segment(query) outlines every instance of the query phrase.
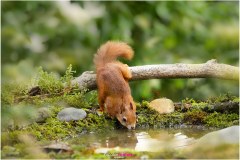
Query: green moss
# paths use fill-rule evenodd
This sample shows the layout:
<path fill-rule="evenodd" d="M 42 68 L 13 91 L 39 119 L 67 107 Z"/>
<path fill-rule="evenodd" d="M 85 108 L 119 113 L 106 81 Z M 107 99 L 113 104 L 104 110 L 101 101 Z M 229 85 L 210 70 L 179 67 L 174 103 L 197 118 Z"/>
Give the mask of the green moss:
<path fill-rule="evenodd" d="M 86 119 L 81 120 L 77 121 L 63 122 L 60 121 L 54 117 L 48 118 L 45 123 L 41 124 L 34 123 L 27 128 L 27 131 L 31 133 L 39 140 L 53 140 L 62 139 L 66 137 L 72 137 L 76 136 L 82 132 L 83 131 L 94 131 L 104 129 L 114 129 L 114 121 L 107 119 L 103 116 L 99 116 L 95 114 L 89 113 Z"/>
<path fill-rule="evenodd" d="M 160 114 L 156 111 L 152 109 L 149 107 L 149 103 L 145 101 L 143 101 L 140 106 L 137 107 L 138 121 L 137 126 L 141 128 L 149 127 L 160 128 L 172 127 L 172 126 L 181 124 L 183 119 L 183 113 L 177 111 L 169 114 Z"/>
<path fill-rule="evenodd" d="M 95 154 L 93 149 L 86 149 L 80 150 L 76 148 L 74 149 L 74 153 L 71 155 L 58 155 L 51 158 L 64 158 L 85 159 L 189 159 L 196 158 L 194 159 L 205 158 L 211 158 L 209 159 L 215 158 L 219 159 L 226 158 L 238 158 L 238 145 L 227 144 L 223 144 L 215 147 L 211 146 L 206 146 L 198 148 L 182 149 L 184 150 L 175 149 L 171 149 L 171 148 L 159 150 L 158 152 L 140 152 L 130 149 L 125 149 L 121 148 L 120 150 L 111 150 L 106 153 L 99 153 Z"/>
<path fill-rule="evenodd" d="M 41 94 L 51 93 L 51 94 L 55 93 L 57 94 L 63 92 L 67 92 L 71 91 L 71 90 L 73 86 L 71 85 L 71 81 L 73 78 L 73 73 L 75 73 L 75 71 L 72 71 L 72 65 L 70 64 L 65 73 L 65 75 L 60 78 L 56 76 L 56 75 L 52 73 L 48 73 L 45 71 L 43 71 L 42 67 L 39 68 L 39 72 L 37 78 L 36 84 L 34 85 L 39 86 L 39 87 L 41 91 Z"/>
<path fill-rule="evenodd" d="M 62 100 L 71 106 L 79 108 L 88 108 L 90 107 L 89 103 L 85 100 L 84 99 L 84 94 L 80 92 L 78 93 L 74 93 L 70 95 L 64 95 L 62 98 Z"/>
<path fill-rule="evenodd" d="M 108 130 L 114 129 L 115 120 L 114 122 L 112 119 L 108 119 L 110 118 L 103 116 L 105 115 L 99 116 L 96 114 L 89 113 L 87 117 L 86 119 L 85 117 L 85 119 L 81 121 L 77 121 L 77 125 L 83 129 L 85 129 L 89 131 L 93 131 L 105 129 L 110 129 Z"/>
<path fill-rule="evenodd" d="M 201 146 L 188 150 L 186 150 L 181 154 L 185 156 L 185 158 L 198 159 L 239 159 L 239 145 L 237 144 L 220 144 L 222 145 L 212 146 Z"/>
<path fill-rule="evenodd" d="M 156 111 L 150 108 L 149 107 L 149 103 L 147 101 L 143 101 L 140 106 L 137 107 L 138 122 L 137 125 L 139 127 L 149 127 L 154 125 L 156 121 L 154 120 L 157 118 L 158 114 Z"/>
<path fill-rule="evenodd" d="M 5 146 L 6 145 L 11 146 L 15 144 L 19 143 L 18 136 L 21 134 L 27 133 L 25 131 L 19 130 L 14 130 L 12 131 L 6 132 L 2 132 L 1 135 L 1 146 Z"/>
<path fill-rule="evenodd" d="M 27 94 L 28 90 L 27 86 L 25 85 L 14 83 L 10 83 L 8 84 L 4 84 L 2 85 L 1 100 L 1 104 L 4 105 L 12 105 L 17 102 L 15 97 L 24 96 Z"/>
<path fill-rule="evenodd" d="M 203 109 L 209 106 L 209 104 L 205 102 L 201 102 L 197 103 L 192 103 L 192 108 L 197 109 Z"/>
<path fill-rule="evenodd" d="M 16 101 L 22 106 L 31 106 L 36 108 L 44 106 L 48 106 L 52 113 L 52 117 L 48 118 L 45 123 L 40 124 L 34 123 L 22 129 L 15 128 L 12 130 L 7 129 L 8 132 L 2 136 L 3 142 L 5 145 L 10 143 L 11 144 L 18 143 L 17 138 L 18 134 L 26 132 L 31 134 L 35 136 L 38 140 L 55 140 L 64 138 L 68 136 L 75 136 L 83 131 L 88 131 L 109 128 L 107 129 L 114 128 L 115 121 L 105 118 L 105 116 L 99 116 L 92 111 L 92 106 L 97 106 L 97 92 L 90 92 L 86 95 L 85 92 L 80 92 L 76 86 L 71 86 L 72 75 L 73 71 L 72 72 L 71 64 L 63 77 L 59 78 L 51 73 L 50 74 L 40 69 L 35 85 L 39 86 L 41 90 L 41 95 L 31 96 L 27 95 L 28 91 L 26 85 L 24 91 L 21 87 L 21 93 L 18 86 L 14 89 L 10 89 L 6 87 L 4 94 L 1 95 L 5 98 L 4 103 L 8 105 L 4 107 L 3 113 L 8 117 L 8 120 L 2 119 L 8 121 L 14 117 L 19 117 L 18 120 L 22 122 L 21 117 L 25 120 L 25 114 L 19 114 L 19 116 L 11 109 L 14 102 L 19 96 L 24 96 L 21 101 Z M 59 121 L 56 117 L 58 112 L 64 108 L 70 106 L 76 107 L 78 108 L 82 108 L 88 112 L 87 118 L 81 121 L 63 122 Z M 20 109 L 18 113 L 25 113 L 25 109 L 21 111 L 21 108 L 16 107 Z M 17 90 L 20 92 L 18 94 Z"/>
<path fill-rule="evenodd" d="M 194 109 L 194 110 L 189 111 L 184 114 L 184 123 L 194 125 L 200 125 L 204 124 L 204 119 L 207 115 L 207 113 L 203 111 Z"/>
<path fill-rule="evenodd" d="M 174 159 L 172 158 L 177 159 L 184 159 L 186 158 L 184 154 L 182 154 L 180 150 L 172 149 L 163 149 L 158 152 L 156 153 L 151 153 L 149 154 L 152 159 Z"/>
<path fill-rule="evenodd" d="M 62 82 L 57 76 L 52 73 L 48 73 L 44 71 L 43 70 L 41 66 L 39 69 L 39 73 L 37 81 L 37 85 L 41 90 L 41 94 L 52 93 L 58 93 L 62 91 L 64 87 L 64 86 Z"/>
<path fill-rule="evenodd" d="M 20 153 L 19 149 L 14 148 L 16 147 L 8 146 L 4 146 L 1 151 L 1 158 L 17 157 L 19 157 Z"/>
<path fill-rule="evenodd" d="M 196 101 L 194 99 L 190 98 L 186 97 L 188 98 L 184 98 L 186 99 L 182 100 L 182 103 L 196 103 Z"/>
<path fill-rule="evenodd" d="M 207 100 L 206 102 L 211 104 L 212 103 L 224 102 L 231 101 L 238 99 L 240 98 L 235 96 L 234 96 L 229 93 L 225 93 L 227 94 L 223 94 L 221 95 L 216 97 L 212 97 Z"/>
<path fill-rule="evenodd" d="M 48 118 L 44 124 L 39 124 L 35 123 L 28 127 L 27 130 L 29 132 L 35 136 L 38 140 L 54 140 L 61 139 L 69 135 L 75 135 L 76 130 L 75 130 L 73 125 L 71 125 L 67 122 L 62 122 L 58 120 L 55 118 Z"/>
<path fill-rule="evenodd" d="M 26 128 L 26 131 L 32 134 L 39 140 L 52 140 L 61 139 L 67 137 L 73 137 L 79 134 L 83 131 L 94 131 L 104 129 L 113 129 L 114 127 L 115 121 L 111 120 L 104 116 L 100 116 L 96 114 L 90 113 L 89 113 L 85 119 L 77 121 L 63 122 L 59 121 L 56 117 L 58 112 L 64 107 L 61 106 L 51 106 L 50 109 L 52 113 L 53 116 L 47 119 L 45 123 L 42 124 L 34 123 Z"/>
<path fill-rule="evenodd" d="M 223 114 L 215 112 L 210 114 L 204 118 L 203 122 L 206 123 L 207 126 L 215 127 L 219 127 L 221 128 L 231 126 L 238 120 L 239 120 L 239 115 L 234 113 L 232 114 Z"/>
<path fill-rule="evenodd" d="M 88 148 L 84 147 L 82 150 L 82 147 L 79 151 L 79 148 L 74 148 L 74 153 L 71 157 L 71 158 L 78 159 L 140 159 L 140 157 L 146 155 L 146 153 L 148 154 L 150 153 L 144 152 L 139 152 L 132 149 L 125 148 L 121 148 L 118 150 L 113 149 L 108 151 L 107 153 L 94 153 L 94 149 L 90 148 Z"/>
<path fill-rule="evenodd" d="M 211 110 L 212 105 L 213 105 L 220 102 L 228 102 L 230 101 L 235 102 L 239 102 L 239 97 L 234 96 L 228 93 L 227 94 L 223 94 L 216 97 L 212 97 L 210 98 L 205 101 L 194 100 L 194 99 L 187 98 L 183 100 L 182 99 L 182 104 L 189 104 L 191 107 L 191 109 L 195 109 L 206 110 L 204 111 L 209 110 Z"/>
<path fill-rule="evenodd" d="M 161 115 L 158 115 L 158 117 L 157 121 L 158 125 L 155 126 L 159 127 L 157 126 L 165 128 L 168 127 L 173 127 L 179 125 L 183 123 L 183 113 L 177 112 L 173 112 L 173 113 Z"/>
<path fill-rule="evenodd" d="M 50 108 L 51 113 L 51 117 L 47 119 L 45 123 L 34 123 L 26 127 L 20 128 L 14 127 L 10 129 L 5 129 L 5 132 L 2 132 L 2 154 L 6 157 L 25 157 L 21 148 L 22 143 L 19 140 L 19 134 L 30 133 L 40 142 L 54 140 L 61 140 L 67 137 L 74 137 L 82 133 L 93 131 L 99 132 L 107 129 L 111 130 L 115 129 L 121 124 L 117 124 L 117 119 L 112 120 L 104 114 L 100 116 L 96 114 L 97 102 L 97 92 L 94 91 L 86 93 L 85 91 L 81 92 L 76 86 L 71 86 L 70 80 L 71 82 L 73 72 L 70 65 L 63 77 L 58 77 L 51 73 L 50 74 L 40 69 L 38 78 L 35 85 L 38 85 L 41 89 L 41 95 L 31 96 L 28 95 L 28 87 L 24 86 L 20 87 L 17 84 L 4 88 L 2 94 L 2 121 L 9 121 L 17 118 L 20 121 L 24 121 L 26 117 L 30 117 L 33 112 L 29 109 L 17 107 L 18 110 L 13 110 L 14 106 L 30 106 L 35 109 L 40 107 L 47 106 Z M 239 122 L 239 116 L 235 114 L 210 113 L 204 112 L 204 108 L 209 107 L 212 103 L 230 101 L 239 102 L 239 98 L 227 94 L 216 98 L 212 98 L 204 102 L 197 101 L 193 99 L 186 98 L 182 102 L 191 106 L 187 111 L 179 110 L 169 114 L 160 114 L 149 107 L 149 102 L 143 101 L 140 103 L 136 103 L 138 118 L 137 128 L 163 128 L 177 126 L 182 124 L 193 125 L 203 125 L 211 127 L 225 127 L 238 124 Z M 61 109 L 71 106 L 84 109 L 87 113 L 87 117 L 83 120 L 67 122 L 61 122 L 56 117 Z M 84 147 L 80 150 L 74 150 L 72 155 L 64 154 L 57 154 L 53 153 L 49 154 L 51 158 L 104 158 L 110 158 L 112 157 L 107 157 L 102 154 L 94 154 L 92 150 L 85 150 Z M 180 155 L 174 151 L 169 151 L 158 152 L 162 154 L 153 156 L 149 154 L 149 158 L 181 158 L 181 155 Z M 130 153 L 134 153 L 135 156 L 129 158 L 140 158 L 143 154 L 138 152 L 128 151 Z M 113 151 L 109 153 L 118 153 L 120 152 Z M 5 118 L 7 115 L 8 119 Z"/>
<path fill-rule="evenodd" d="M 216 113 L 208 113 L 204 111 L 209 107 L 211 107 L 212 106 L 205 102 L 198 102 L 198 104 L 195 100 L 186 98 L 188 99 L 183 100 L 184 102 L 191 103 L 191 107 L 186 111 L 188 112 L 176 111 L 175 112 L 168 114 L 160 114 L 154 110 L 151 109 L 148 102 L 144 101 L 140 104 L 137 105 L 138 121 L 137 126 L 140 128 L 151 127 L 156 128 L 160 128 L 171 127 L 183 124 L 190 125 L 205 125 L 208 127 L 227 127 L 236 124 L 238 124 L 238 115 L 236 114 L 225 114 L 214 112 Z"/>
<path fill-rule="evenodd" d="M 238 102 L 239 103 L 240 102 L 240 98 L 239 97 L 235 97 L 232 101 L 234 102 Z"/>

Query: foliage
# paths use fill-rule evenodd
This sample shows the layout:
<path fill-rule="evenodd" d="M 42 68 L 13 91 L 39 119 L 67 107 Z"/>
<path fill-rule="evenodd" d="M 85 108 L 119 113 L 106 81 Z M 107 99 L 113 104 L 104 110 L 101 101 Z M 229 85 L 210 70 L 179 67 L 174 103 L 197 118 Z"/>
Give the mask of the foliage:
<path fill-rule="evenodd" d="M 83 92 L 80 92 L 76 86 L 71 86 L 70 82 L 73 79 L 72 74 L 73 73 L 71 64 L 66 71 L 66 73 L 62 78 L 58 78 L 52 73 L 48 73 L 40 68 L 35 84 L 40 88 L 40 95 L 30 96 L 28 93 L 28 87 L 27 86 L 15 83 L 16 84 L 5 84 L 3 87 L 3 91 L 1 95 L 2 99 L 2 106 L 1 110 L 3 114 L 2 115 L 2 128 L 11 128 L 16 127 L 23 126 L 33 120 L 36 114 L 36 109 L 40 107 L 47 106 L 52 106 L 53 113 L 56 113 L 57 108 L 62 108 L 67 105 L 82 108 L 88 108 L 94 103 L 92 98 L 93 96 L 87 98 L 85 97 Z M 88 93 L 91 95 L 94 93 Z"/>
<path fill-rule="evenodd" d="M 178 2 L 164 1 L 120 2 L 122 1 L 107 2 L 97 1 L 93 2 L 85 1 L 70 1 L 42 2 L 38 1 L 32 2 L 10 2 L 4 1 L 2 4 L 2 40 L 2 70 L 3 75 L 2 79 L 4 83 L 17 79 L 21 83 L 29 83 L 29 80 L 37 71 L 38 66 L 42 66 L 45 71 L 52 72 L 57 75 L 63 75 L 69 63 L 77 71 L 75 77 L 84 71 L 94 69 L 92 60 L 93 55 L 101 44 L 109 40 L 121 40 L 130 44 L 135 51 L 135 58 L 130 62 L 126 62 L 130 65 L 139 65 L 169 63 L 202 63 L 214 58 L 220 62 L 238 66 L 238 35 L 239 31 L 238 26 L 239 15 L 238 2 L 232 2 L 180 1 Z M 238 83 L 227 81 L 208 79 L 188 79 L 167 80 L 154 80 L 134 82 L 131 83 L 132 91 L 135 100 L 150 99 L 160 97 L 167 97 L 176 101 L 186 97 L 206 99 L 210 96 L 214 97 L 222 93 L 231 92 L 238 97 Z M 54 77 L 50 83 L 58 83 Z M 46 91 L 54 88 L 45 88 Z"/>
<path fill-rule="evenodd" d="M 61 140 L 69 136 L 75 136 L 86 132 L 117 128 L 116 121 L 108 118 L 104 115 L 100 116 L 96 114 L 97 104 L 97 91 L 87 93 L 79 91 L 78 86 L 71 86 L 71 80 L 84 71 L 94 69 L 92 61 L 94 53 L 101 44 L 109 40 L 120 40 L 129 43 L 135 51 L 135 58 L 130 62 L 122 61 L 132 65 L 139 65 L 169 63 L 202 63 L 215 57 L 220 62 L 238 66 L 238 41 L 238 20 L 239 12 L 237 2 L 208 2 L 204 1 L 194 2 L 186 1 L 168 2 L 147 1 L 143 2 L 123 2 L 119 1 L 109 2 L 69 1 L 43 2 L 39 1 L 29 2 L 21 1 L 17 2 L 3 1 L 2 6 L 2 28 L 1 32 L 2 40 L 2 87 L 1 97 L 2 129 L 1 142 L 3 158 L 14 158 L 19 157 L 32 158 L 27 154 L 26 145 L 20 138 L 22 134 L 31 133 L 40 142 L 52 140 Z M 137 128 L 156 128 L 173 127 L 181 125 L 201 124 L 207 127 L 225 127 L 240 123 L 238 114 L 205 113 L 201 109 L 203 104 L 230 101 L 239 102 L 238 93 L 238 82 L 208 79 L 179 79 L 177 80 L 153 80 L 130 83 L 134 99 L 142 102 L 137 104 L 138 119 Z M 177 102 L 189 96 L 182 102 L 191 104 L 194 109 L 186 112 L 176 111 L 170 114 L 161 115 L 148 107 L 148 100 L 158 97 L 167 97 Z M 88 116 L 83 121 L 62 122 L 56 119 L 57 114 L 62 108 L 71 106 L 82 108 L 87 112 Z M 32 122 L 37 109 L 44 106 L 50 107 L 52 115 L 43 123 Z M 71 156 L 52 153 L 51 158 L 81 158 L 82 151 L 76 149 Z M 170 151 L 164 151 L 156 158 L 181 158 L 181 154 Z M 29 96 L 29 90 L 34 86 L 39 86 L 40 94 Z M 232 93 L 205 101 L 201 100 L 227 92 Z M 91 155 L 91 158 L 105 158 L 100 155 Z"/>
<path fill-rule="evenodd" d="M 50 74 L 45 71 L 41 70 L 43 69 L 41 67 L 39 71 L 39 76 L 38 81 L 37 83 L 41 90 L 42 94 L 47 93 L 58 93 L 62 91 L 63 89 L 63 85 L 60 79 L 59 79 L 52 73 L 50 73 Z"/>

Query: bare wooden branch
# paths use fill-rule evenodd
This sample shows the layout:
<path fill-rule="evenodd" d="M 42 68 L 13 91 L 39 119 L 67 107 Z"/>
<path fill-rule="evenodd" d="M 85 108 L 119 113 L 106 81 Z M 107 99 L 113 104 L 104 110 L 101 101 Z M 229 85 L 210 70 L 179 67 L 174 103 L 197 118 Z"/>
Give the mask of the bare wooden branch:
<path fill-rule="evenodd" d="M 128 67 L 131 71 L 133 76 L 131 80 L 138 80 L 155 79 L 178 78 L 215 78 L 231 80 L 239 80 L 239 68 L 231 65 L 216 63 L 218 62 L 214 59 L 210 60 L 205 63 L 201 64 L 170 64 L 148 65 L 140 66 Z M 96 74 L 92 71 L 87 71 L 72 81 L 72 84 L 76 84 L 78 85 L 80 89 L 88 89 L 92 90 L 97 88 L 96 83 Z"/>

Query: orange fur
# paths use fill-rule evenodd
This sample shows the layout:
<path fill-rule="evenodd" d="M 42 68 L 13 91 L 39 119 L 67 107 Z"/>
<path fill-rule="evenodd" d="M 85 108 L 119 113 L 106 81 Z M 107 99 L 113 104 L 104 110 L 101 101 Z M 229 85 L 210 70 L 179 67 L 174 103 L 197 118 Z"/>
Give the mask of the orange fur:
<path fill-rule="evenodd" d="M 112 117 L 116 117 L 120 122 L 121 124 L 125 126 L 129 129 L 135 128 L 136 122 L 136 108 L 135 104 L 131 95 L 131 91 L 129 86 L 128 81 L 132 76 L 130 71 L 127 65 L 115 60 L 118 57 L 123 57 L 127 59 L 131 59 L 134 55 L 132 48 L 125 43 L 121 42 L 117 42 L 109 41 L 100 47 L 97 53 L 94 58 L 94 62 L 96 66 L 97 74 L 98 96 L 99 106 L 100 104 L 100 110 L 105 111 Z"/>

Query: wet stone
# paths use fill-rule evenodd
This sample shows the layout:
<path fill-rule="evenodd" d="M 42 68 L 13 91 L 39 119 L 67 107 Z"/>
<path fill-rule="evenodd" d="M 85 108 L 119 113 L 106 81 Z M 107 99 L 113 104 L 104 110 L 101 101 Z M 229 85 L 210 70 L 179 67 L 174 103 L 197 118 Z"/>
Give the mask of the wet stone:
<path fill-rule="evenodd" d="M 199 139 L 197 140 L 196 144 L 193 145 L 198 146 L 215 146 L 223 144 L 238 144 L 239 140 L 239 126 L 232 126 L 227 128 L 226 128 L 216 131 L 209 133 L 205 135 Z"/>
<path fill-rule="evenodd" d="M 43 147 L 44 150 L 48 153 L 53 151 L 54 152 L 58 153 L 63 152 L 68 152 L 73 150 L 69 147 L 69 145 L 64 143 L 58 142 L 60 143 L 53 143 L 49 145 Z"/>

